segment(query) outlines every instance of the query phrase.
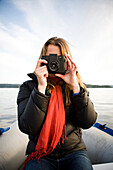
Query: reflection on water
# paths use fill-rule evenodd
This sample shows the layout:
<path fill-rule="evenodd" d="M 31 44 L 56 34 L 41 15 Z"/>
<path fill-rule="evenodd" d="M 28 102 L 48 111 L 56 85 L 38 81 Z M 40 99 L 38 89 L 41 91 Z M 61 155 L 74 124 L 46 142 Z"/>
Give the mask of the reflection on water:
<path fill-rule="evenodd" d="M 96 112 L 97 110 L 98 115 L 97 122 L 99 122 L 103 124 L 107 124 L 107 126 L 113 129 L 113 88 L 92 88 L 88 89 L 90 93 L 90 97 L 94 104 Z"/>
<path fill-rule="evenodd" d="M 93 103 L 94 103 L 95 109 L 98 114 L 98 117 L 97 122 L 104 124 L 105 124 L 109 125 L 107 126 L 113 129 L 113 88 L 88 88 L 88 90 L 90 93 L 90 97 Z M 0 127 L 5 127 L 10 126 L 16 119 L 17 121 L 17 106 L 16 102 L 19 89 L 17 88 L 1 88 L 0 91 Z"/>
<path fill-rule="evenodd" d="M 16 119 L 17 121 L 17 106 L 16 102 L 17 96 L 19 89 L 17 88 L 1 88 L 0 91 L 0 127 L 4 127 L 2 128 L 10 126 L 13 122 L 15 122 Z"/>

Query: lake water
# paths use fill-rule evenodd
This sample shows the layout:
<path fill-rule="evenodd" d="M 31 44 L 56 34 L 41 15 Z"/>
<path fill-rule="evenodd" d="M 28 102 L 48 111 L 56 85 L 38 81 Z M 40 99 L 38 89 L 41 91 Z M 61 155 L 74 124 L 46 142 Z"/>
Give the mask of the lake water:
<path fill-rule="evenodd" d="M 95 109 L 98 114 L 98 117 L 97 122 L 99 122 L 103 124 L 107 124 L 107 126 L 113 129 L 113 88 L 88 88 L 88 89 L 90 93 L 90 97 L 93 103 L 94 103 Z M 17 88 L 0 88 L 0 127 L 4 128 L 10 126 L 16 119 L 17 121 L 17 106 L 16 102 L 19 89 Z"/>

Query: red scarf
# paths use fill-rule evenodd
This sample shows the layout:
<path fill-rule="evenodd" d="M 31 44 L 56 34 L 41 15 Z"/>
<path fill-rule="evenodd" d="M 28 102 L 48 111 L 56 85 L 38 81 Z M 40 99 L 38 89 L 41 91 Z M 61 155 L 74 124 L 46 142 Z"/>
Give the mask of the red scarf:
<path fill-rule="evenodd" d="M 55 148 L 58 143 L 60 143 L 60 138 L 62 139 L 62 143 L 64 143 L 64 139 L 67 139 L 66 135 L 65 122 L 65 113 L 63 100 L 62 95 L 62 90 L 60 86 L 59 85 L 55 85 L 57 86 L 52 90 L 51 97 L 49 103 L 47 114 L 45 121 L 42 128 L 36 145 L 35 152 L 32 152 L 27 158 L 24 163 L 24 169 L 28 161 L 31 160 L 38 159 L 39 161 L 39 158 L 47 155 L 51 153 Z"/>

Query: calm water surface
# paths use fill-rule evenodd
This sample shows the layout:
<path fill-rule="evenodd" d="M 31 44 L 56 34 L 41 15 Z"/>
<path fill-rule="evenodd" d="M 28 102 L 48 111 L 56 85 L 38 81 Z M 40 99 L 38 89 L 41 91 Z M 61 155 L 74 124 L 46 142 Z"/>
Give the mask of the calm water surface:
<path fill-rule="evenodd" d="M 97 122 L 99 122 L 103 124 L 107 124 L 108 126 L 109 127 L 113 129 L 113 88 L 88 88 L 88 89 L 90 93 L 90 97 L 92 101 L 94 104 L 96 112 L 98 113 L 98 117 Z M 3 128 L 10 126 L 16 119 L 17 121 L 17 106 L 16 102 L 19 89 L 17 88 L 0 88 L 0 127 L 4 127 Z"/>

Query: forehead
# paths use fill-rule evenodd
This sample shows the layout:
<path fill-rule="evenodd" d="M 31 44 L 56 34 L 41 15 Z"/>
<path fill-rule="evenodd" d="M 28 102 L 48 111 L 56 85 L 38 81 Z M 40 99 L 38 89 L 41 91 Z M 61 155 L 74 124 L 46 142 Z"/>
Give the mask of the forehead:
<path fill-rule="evenodd" d="M 51 45 L 48 45 L 46 55 L 53 54 L 61 55 L 60 48 L 59 46 L 53 45 L 49 44 Z"/>

